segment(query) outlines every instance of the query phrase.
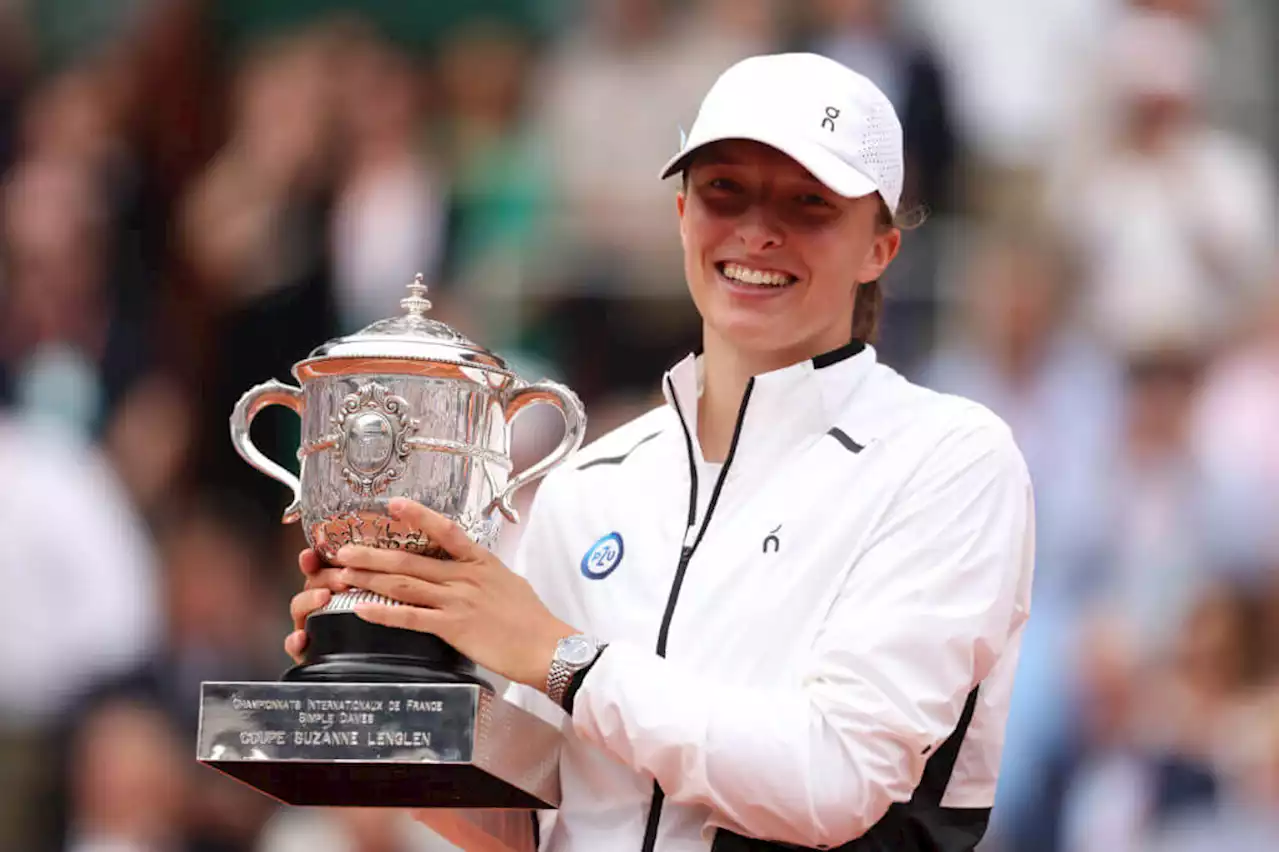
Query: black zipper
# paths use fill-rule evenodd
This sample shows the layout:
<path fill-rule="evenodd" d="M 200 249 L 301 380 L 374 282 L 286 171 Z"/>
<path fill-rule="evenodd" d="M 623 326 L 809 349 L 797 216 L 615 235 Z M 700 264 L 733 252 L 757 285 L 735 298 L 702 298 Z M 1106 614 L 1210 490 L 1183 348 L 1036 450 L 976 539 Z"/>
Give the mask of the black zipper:
<path fill-rule="evenodd" d="M 697 521 L 698 478 L 691 433 L 678 403 L 672 382 L 668 376 L 668 386 L 673 403 L 685 435 L 691 487 L 686 528 L 679 560 L 658 634 L 656 653 L 665 658 L 670 627 L 687 568 L 696 549 L 706 531 L 737 449 L 748 403 L 754 384 L 754 377 L 750 378 L 745 387 L 729 449 L 709 500 L 706 512 L 693 542 L 687 540 Z M 641 852 L 654 852 L 665 794 L 655 781 Z"/>

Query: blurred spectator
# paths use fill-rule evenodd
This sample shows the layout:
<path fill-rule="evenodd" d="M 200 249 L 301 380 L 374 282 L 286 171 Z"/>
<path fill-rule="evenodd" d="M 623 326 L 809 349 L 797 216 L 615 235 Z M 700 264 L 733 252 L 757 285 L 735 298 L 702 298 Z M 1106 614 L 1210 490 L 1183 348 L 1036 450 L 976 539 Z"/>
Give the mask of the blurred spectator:
<path fill-rule="evenodd" d="M 1161 659 L 1169 650 L 1182 623 L 1210 578 L 1214 563 L 1206 520 L 1208 491 L 1205 473 L 1193 454 L 1190 443 L 1191 416 L 1204 363 L 1204 350 L 1193 342 L 1175 340 L 1131 356 L 1128 366 L 1125 432 L 1116 457 L 1112 459 L 1107 486 L 1094 497 L 1109 517 L 1108 572 L 1104 606 L 1128 625 L 1136 653 L 1145 662 Z"/>
<path fill-rule="evenodd" d="M 534 70 L 532 45 L 517 29 L 486 20 L 459 31 L 443 48 L 437 67 L 444 116 L 439 120 L 442 154 L 451 182 L 445 279 L 456 304 L 464 304 L 474 328 L 468 332 L 500 352 L 516 347 L 549 355 L 555 353 L 527 291 L 542 273 L 534 264 L 551 260 L 540 253 L 548 231 L 545 219 L 550 211 L 549 153 L 530 116 L 528 82 Z"/>
<path fill-rule="evenodd" d="M 1205 108 L 1211 120 L 1245 133 L 1266 150 L 1276 150 L 1277 127 L 1271 116 L 1277 93 L 1275 41 L 1272 36 L 1276 29 L 1278 8 L 1273 4 L 1251 0 L 1129 0 L 1128 5 L 1134 8 L 1169 14 L 1187 21 L 1205 32 L 1212 54 L 1206 87 Z"/>
<path fill-rule="evenodd" d="M 1280 739 L 1277 735 L 1277 719 L 1280 715 L 1273 684 L 1253 705 L 1243 708 L 1231 717 L 1231 757 L 1221 768 L 1223 789 L 1217 806 L 1199 806 L 1170 816 L 1165 825 L 1153 831 L 1144 852 L 1217 852 L 1228 849 L 1232 852 L 1269 852 L 1280 846 L 1280 834 L 1277 830 L 1276 800 L 1280 792 L 1277 782 L 1280 772 L 1276 757 L 1280 749 Z"/>
<path fill-rule="evenodd" d="M 1216 830 L 1214 848 L 1246 851 L 1276 848 L 1276 813 L 1274 598 L 1259 599 L 1244 589 L 1218 585 L 1208 590 L 1187 616 L 1174 655 L 1153 669 L 1133 654 L 1132 631 L 1123 621 L 1099 622 L 1086 649 L 1084 711 L 1076 738 L 1048 768 L 1053 784 L 1063 784 L 1060 815 L 1050 814 L 1042 826 L 1062 832 L 1043 835 L 1039 849 L 1088 850 L 1127 850 L 1206 849 L 1207 830 Z M 1250 748 L 1241 748 L 1241 730 L 1249 731 Z"/>
<path fill-rule="evenodd" d="M 218 132 L 226 118 L 224 101 L 226 76 L 219 52 L 220 45 L 207 34 L 214 9 L 226 6 L 201 0 L 166 0 L 152 3 L 130 43 L 135 89 L 134 125 L 137 129 L 138 158 L 147 164 L 140 176 L 148 189 L 148 215 L 162 235 L 167 249 L 171 216 L 189 181 L 196 176 L 219 145 Z M 172 266 L 177 260 L 166 251 L 165 266 Z"/>
<path fill-rule="evenodd" d="M 1233 762 L 1240 758 L 1236 748 L 1224 748 L 1232 739 L 1235 727 L 1269 695 L 1274 698 L 1276 654 L 1273 644 L 1275 602 L 1273 585 L 1260 589 L 1221 582 L 1210 584 L 1190 609 L 1167 658 L 1160 660 L 1153 670 L 1152 687 L 1148 693 L 1149 709 L 1161 708 L 1140 736 L 1208 763 Z"/>
<path fill-rule="evenodd" d="M 1144 699 L 1144 669 L 1132 652 L 1126 631 L 1119 625 L 1101 622 L 1090 632 L 1080 668 L 1083 675 L 1081 713 L 1073 730 L 1074 736 L 1046 766 L 1051 786 L 1058 790 L 1039 829 L 1042 835 L 1029 848 L 1067 852 L 1089 852 L 1096 849 L 1136 852 L 1152 827 L 1180 808 L 1202 806 L 1213 803 L 1217 788 L 1209 766 L 1196 755 L 1188 755 L 1145 736 L 1145 727 L 1155 707 Z"/>
<path fill-rule="evenodd" d="M 115 474 L 97 450 L 66 439 L 63 434 L 5 414 L 0 417 L 0 467 L 7 483 L 0 493 L 9 530 L 0 540 L 0 573 L 17 606 L 10 607 L 2 626 L 7 637 L 0 645 L 6 677 L 0 685 L 0 713 L 9 723 L 37 725 L 65 708 L 65 702 L 95 679 L 134 663 L 154 649 L 159 623 L 154 587 L 155 569 L 151 544 Z"/>
<path fill-rule="evenodd" d="M 1260 569 L 1265 540 L 1275 522 L 1257 478 L 1217 472 L 1198 459 L 1190 434 L 1197 393 L 1206 362 L 1206 348 L 1185 339 L 1155 344 L 1129 358 L 1124 440 L 1112 465 L 1106 489 L 1096 498 L 1109 519 L 1108 530 L 1106 608 L 1129 622 L 1138 655 L 1153 664 L 1169 659 L 1180 628 L 1205 592 L 1224 580 L 1246 581 Z"/>
<path fill-rule="evenodd" d="M 205 496 L 173 502 L 160 520 L 158 537 L 164 565 L 162 588 L 165 614 L 164 640 L 134 667 L 100 679 L 82 693 L 77 714 L 67 717 L 65 740 L 73 743 L 92 739 L 99 714 L 112 718 L 112 709 L 122 702 L 144 706 L 160 746 L 168 737 L 187 744 L 195 743 L 201 681 L 276 679 L 287 665 L 280 649 L 279 633 L 286 625 L 274 603 L 277 584 L 285 578 L 268 575 L 263 567 L 270 554 L 258 518 L 216 498 Z M 269 799 L 184 756 L 178 786 L 186 792 L 178 824 L 170 826 L 191 849 L 248 849 L 272 807 Z M 74 751 L 63 755 L 64 788 L 75 792 L 87 757 Z M 73 840 L 83 819 L 73 795 L 65 829 Z M 111 766 L 98 768 L 109 779 Z M 189 756 L 190 744 L 181 753 Z"/>
<path fill-rule="evenodd" d="M 330 154 L 327 131 L 331 117 L 328 75 L 333 46 L 321 31 L 310 31 L 255 46 L 239 67 L 232 93 L 230 137 L 190 192 L 183 215 L 183 248 L 189 253 L 205 296 L 221 311 L 231 311 L 264 299 L 295 284 L 313 268 L 318 247 L 308 241 L 308 208 L 323 194 Z"/>
<path fill-rule="evenodd" d="M 202 852 L 205 847 L 189 842 L 183 827 L 183 811 L 188 802 L 184 775 L 188 751 L 166 718 L 152 707 L 136 702 L 119 701 L 100 706 L 88 716 L 73 745 L 71 763 L 77 768 L 70 790 L 71 823 L 66 852 Z"/>
<path fill-rule="evenodd" d="M 421 73 L 415 60 L 378 35 L 360 28 L 338 28 L 334 75 L 341 153 L 331 233 L 335 296 L 343 331 L 353 331 L 377 320 L 396 314 L 407 284 L 418 271 L 431 283 L 439 277 L 444 224 L 444 186 L 423 151 L 423 100 Z"/>
<path fill-rule="evenodd" d="M 949 208 L 955 143 L 948 88 L 943 70 L 931 47 L 901 26 L 900 9 L 888 0 L 811 0 L 813 34 L 809 49 L 834 59 L 863 74 L 877 84 L 895 106 L 903 126 L 906 178 L 901 206 L 907 210 L 923 204 L 932 212 Z"/>
<path fill-rule="evenodd" d="M 164 567 L 161 585 L 165 616 L 164 641 L 131 671 L 97 682 L 93 693 L 142 692 L 163 707 L 171 718 L 194 736 L 200 681 L 245 679 L 255 675 L 274 676 L 286 665 L 276 633 L 284 616 L 275 610 L 272 596 L 280 582 L 289 583 L 293 565 L 274 574 L 266 572 L 272 554 L 263 521 L 228 497 L 201 496 L 183 499 L 172 497 L 157 525 L 157 540 Z"/>
<path fill-rule="evenodd" d="M 678 242 L 675 238 L 672 191 L 656 179 L 656 172 L 679 144 L 678 116 L 693 113 L 697 106 L 688 96 L 695 84 L 681 79 L 696 70 L 696 59 L 672 55 L 673 27 L 660 0 L 602 0 L 585 4 L 583 19 L 553 47 L 534 92 L 551 159 L 551 173 L 558 212 L 556 237 L 566 242 L 564 260 L 581 266 L 559 269 L 557 285 L 585 284 L 611 296 L 649 291 L 648 296 L 680 294 Z M 658 113 L 636 107 L 647 102 L 665 104 Z M 618 168 L 618 163 L 653 164 L 652 168 Z M 600 276 L 589 283 L 581 281 L 583 276 Z M 562 280 L 576 274 L 579 281 Z"/>
<path fill-rule="evenodd" d="M 0 319 L 0 390 L 8 385 L 7 397 L 26 412 L 90 440 L 99 437 L 114 409 L 148 362 L 147 344 L 136 317 L 125 315 L 113 290 L 111 213 L 88 162 L 71 156 L 39 155 L 24 159 L 8 176 L 3 191 L 4 232 L 0 252 L 6 286 L 3 315 Z"/>
<path fill-rule="evenodd" d="M 128 131 L 134 103 L 135 82 L 131 63 L 124 53 L 113 51 L 62 71 L 42 83 L 24 107 L 20 139 L 22 152 L 28 156 L 78 164 L 97 180 L 104 189 L 119 188 L 133 176 L 134 163 Z"/>
<path fill-rule="evenodd" d="M 954 86 L 955 114 L 970 173 L 965 176 L 969 190 L 991 193 L 998 188 L 985 185 L 1021 172 L 1039 170 L 1046 147 L 1063 131 L 1068 116 L 1065 107 L 1076 99 L 1081 64 L 1090 55 L 1098 34 L 1105 31 L 1116 0 L 1045 0 L 1035 3 L 1005 0 L 957 3 L 946 0 L 912 0 L 913 16 L 939 50 Z"/>
<path fill-rule="evenodd" d="M 1276 248 L 1275 173 L 1243 139 L 1207 124 L 1203 105 L 1207 55 L 1204 35 L 1184 19 L 1156 13 L 1132 12 L 1109 29 L 1101 66 L 1106 96 L 1078 138 L 1071 140 L 1050 199 L 1053 213 L 1085 263 L 1086 315 L 1119 348 L 1141 348 L 1146 339 L 1166 334 L 1191 319 L 1206 330 L 1220 335 L 1235 322 L 1274 269 Z"/>
<path fill-rule="evenodd" d="M 1278 329 L 1280 325 L 1277 303 L 1278 281 L 1242 326 L 1238 338 L 1229 342 L 1215 363 L 1209 366 L 1195 404 L 1191 432 L 1192 447 L 1207 480 L 1210 494 L 1207 500 L 1210 545 L 1223 568 L 1237 573 L 1270 564 L 1274 570 L 1277 548 L 1280 483 L 1280 462 L 1276 437 L 1280 432 L 1280 397 Z"/>
<path fill-rule="evenodd" d="M 0 540 L 0 579 L 12 602 L 0 624 L 0 666 L 6 674 L 0 685 L 0 800 L 0 849 L 35 849 L 42 798 L 53 782 L 49 758 L 55 720 L 71 706 L 72 699 L 98 680 L 126 670 L 153 652 L 160 635 L 152 547 L 113 471 L 97 451 L 64 434 L 0 410 L 0 466 L 6 486 L 0 490 L 0 515 L 9 527 Z"/>
<path fill-rule="evenodd" d="M 200 359 L 208 371 L 197 420 L 208 430 L 200 434 L 198 475 L 209 485 L 250 495 L 266 515 L 276 515 L 283 506 L 277 485 L 253 471 L 234 454 L 224 426 L 236 401 L 249 388 L 270 378 L 288 378 L 291 367 L 317 345 L 338 332 L 326 245 L 329 213 L 332 114 L 330 70 L 335 45 L 326 30 L 309 30 L 255 45 L 239 69 L 233 92 L 231 137 L 190 190 L 179 216 L 180 247 L 192 270 L 205 311 L 209 350 Z M 293 459 L 298 445 L 299 422 L 290 411 L 265 411 L 255 429 L 255 443 L 275 459 Z"/>
<path fill-rule="evenodd" d="M 163 252 L 163 212 L 149 193 L 151 180 L 137 145 L 137 132 L 142 108 L 141 69 L 132 50 L 123 44 L 106 47 L 41 82 L 24 105 L 20 140 L 22 156 L 31 163 L 52 162 L 79 173 L 93 195 L 98 232 L 90 235 L 92 256 L 85 263 L 99 268 L 100 287 L 110 298 L 105 302 L 117 341 L 112 345 L 119 350 L 122 341 L 142 350 L 132 358 L 152 355 L 151 346 L 143 347 L 147 328 L 156 321 L 154 300 L 159 282 L 155 273 Z"/>

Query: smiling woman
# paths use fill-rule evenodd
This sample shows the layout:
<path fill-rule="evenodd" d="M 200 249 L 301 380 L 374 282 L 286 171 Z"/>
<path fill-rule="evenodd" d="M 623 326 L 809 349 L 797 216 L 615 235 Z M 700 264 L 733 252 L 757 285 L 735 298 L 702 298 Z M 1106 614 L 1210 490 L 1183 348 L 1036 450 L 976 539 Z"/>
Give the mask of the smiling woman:
<path fill-rule="evenodd" d="M 859 282 L 853 300 L 851 339 L 871 343 L 875 341 L 878 332 L 883 300 L 879 277 Z M 805 170 L 804 181 L 812 191 L 794 196 L 795 204 L 810 215 L 797 217 L 802 221 L 807 218 L 815 219 L 819 225 L 821 220 L 817 213 L 825 208 L 835 211 L 837 204 L 830 196 L 832 192 Z M 923 208 L 914 209 L 905 214 L 892 213 L 882 196 L 874 195 L 877 202 L 876 229 L 881 234 L 889 234 L 918 227 L 924 220 Z M 758 271 L 748 266 L 730 262 L 717 263 L 717 269 L 721 274 L 738 281 L 763 285 L 782 286 L 797 281 L 797 276 L 785 275 L 763 278 Z M 685 196 L 690 195 L 690 169 L 686 167 L 682 172 L 682 183 Z M 712 188 L 730 192 L 742 189 L 730 181 L 716 183 Z M 702 163 L 722 163 L 704 153 L 699 158 Z M 789 168 L 799 165 L 791 161 Z"/>
<path fill-rule="evenodd" d="M 705 344 L 758 354 L 752 358 L 754 372 L 764 372 L 840 346 L 853 339 L 852 324 L 859 285 L 877 280 L 897 253 L 901 234 L 895 226 L 882 227 L 885 200 L 878 193 L 847 199 L 825 186 L 798 162 L 773 147 L 755 141 L 732 139 L 710 143 L 688 158 L 683 190 L 677 198 L 688 285 L 710 338 Z"/>
<path fill-rule="evenodd" d="M 982 838 L 993 799 L 1021 632 L 1029 611 L 1034 541 L 1031 490 L 1025 464 L 1006 426 L 982 406 L 916 386 L 877 360 L 871 339 L 878 313 L 878 279 L 898 252 L 902 233 L 893 220 L 903 183 L 901 128 L 886 97 L 867 79 L 822 56 L 787 54 L 749 58 L 726 71 L 707 94 L 685 146 L 661 171 L 684 179 L 675 201 L 688 288 L 703 321 L 703 345 L 663 376 L 664 404 L 599 439 L 545 479 L 511 570 L 450 522 L 420 505 L 394 500 L 388 509 L 449 553 L 449 561 L 360 547 L 344 548 L 331 568 L 307 551 L 300 560 L 309 588 L 294 599 L 296 626 L 334 590 L 354 586 L 394 598 L 400 605 L 361 605 L 361 618 L 437 635 L 480 665 L 514 682 L 507 698 L 562 724 L 561 805 L 555 814 L 431 810 L 417 816 L 463 849 L 559 852 L 760 852 L 837 847 L 845 852 L 964 852 Z M 285 644 L 297 656 L 306 635 L 298 631 Z"/>

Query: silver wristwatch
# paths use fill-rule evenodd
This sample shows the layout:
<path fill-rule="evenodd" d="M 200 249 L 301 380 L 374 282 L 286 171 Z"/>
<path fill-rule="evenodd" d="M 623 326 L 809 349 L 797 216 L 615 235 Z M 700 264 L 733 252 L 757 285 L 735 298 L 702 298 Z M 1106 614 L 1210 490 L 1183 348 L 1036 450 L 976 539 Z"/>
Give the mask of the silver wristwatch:
<path fill-rule="evenodd" d="M 558 705 L 562 705 L 565 694 L 575 673 L 586 667 L 595 660 L 602 646 L 601 642 L 593 637 L 582 634 L 576 634 L 560 639 L 547 676 L 547 693 L 550 699 Z"/>

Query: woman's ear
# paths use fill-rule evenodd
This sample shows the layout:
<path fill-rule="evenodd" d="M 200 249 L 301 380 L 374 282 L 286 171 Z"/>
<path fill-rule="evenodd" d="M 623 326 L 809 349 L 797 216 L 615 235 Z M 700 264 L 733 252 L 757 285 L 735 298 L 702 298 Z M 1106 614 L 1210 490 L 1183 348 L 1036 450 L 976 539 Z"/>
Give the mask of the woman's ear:
<path fill-rule="evenodd" d="M 891 227 L 878 232 L 859 270 L 857 279 L 859 284 L 880 279 L 886 269 L 896 256 L 901 244 L 901 230 L 895 227 Z"/>
<path fill-rule="evenodd" d="M 685 214 L 687 202 L 687 197 L 684 191 L 679 191 L 676 196 L 676 203 L 681 239 L 683 244 L 685 237 Z"/>

